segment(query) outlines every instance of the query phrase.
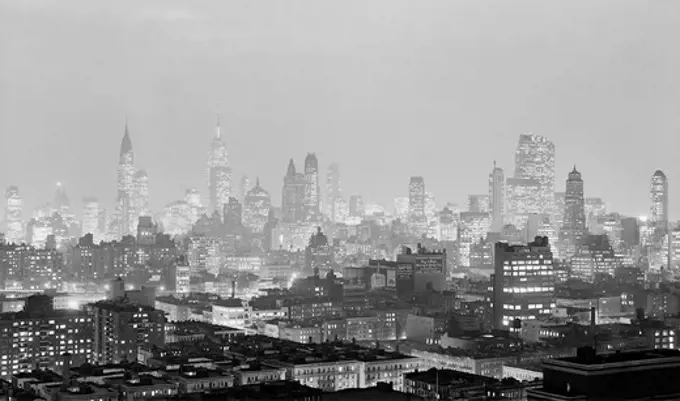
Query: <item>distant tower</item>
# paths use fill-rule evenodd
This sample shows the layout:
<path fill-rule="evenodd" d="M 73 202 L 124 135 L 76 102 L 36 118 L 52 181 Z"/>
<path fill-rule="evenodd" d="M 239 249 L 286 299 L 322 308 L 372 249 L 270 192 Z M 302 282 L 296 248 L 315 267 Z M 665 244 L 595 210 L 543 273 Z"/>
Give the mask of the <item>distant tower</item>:
<path fill-rule="evenodd" d="M 208 183 L 210 203 L 210 212 L 216 211 L 222 214 L 224 205 L 228 203 L 231 192 L 231 181 L 232 173 L 229 163 L 227 150 L 222 138 L 220 122 L 218 118 L 217 122 L 215 136 L 211 144 L 208 161 Z"/>
<path fill-rule="evenodd" d="M 52 207 L 53 211 L 63 216 L 66 216 L 70 214 L 70 206 L 71 208 L 70 200 L 67 195 L 64 187 L 59 181 L 56 186 L 55 194 Z"/>
<path fill-rule="evenodd" d="M 304 206 L 305 220 L 310 221 L 314 221 L 318 220 L 320 212 L 320 192 L 319 185 L 318 162 L 316 155 L 313 153 L 308 153 L 304 163 L 305 169 L 304 173 L 305 179 L 305 198 Z"/>
<path fill-rule="evenodd" d="M 489 199 L 492 221 L 491 232 L 501 232 L 503 226 L 504 210 L 505 184 L 504 171 L 500 168 L 496 166 L 496 162 L 494 160 L 494 166 L 489 178 Z"/>
<path fill-rule="evenodd" d="M 553 143 L 545 137 L 531 134 L 520 135 L 515 155 L 515 171 L 514 178 L 529 179 L 534 179 L 540 183 L 540 200 L 539 211 L 541 214 L 552 215 L 554 208 L 555 176 L 555 147 Z"/>
<path fill-rule="evenodd" d="M 409 187 L 409 193 L 408 214 L 409 224 L 414 233 L 421 234 L 427 225 L 427 220 L 425 210 L 426 196 L 424 178 L 416 176 L 410 178 Z"/>
<path fill-rule="evenodd" d="M 561 232 L 561 237 L 572 247 L 580 245 L 585 237 L 586 231 L 586 225 L 584 193 L 584 185 L 581 175 L 574 166 L 573 170 L 569 174 L 566 182 L 565 199 L 565 208 L 564 219 Z"/>
<path fill-rule="evenodd" d="M 147 173 L 143 170 L 138 170 L 135 175 L 134 180 L 134 191 L 133 195 L 134 213 L 137 218 L 144 216 L 150 216 L 149 203 L 149 181 Z"/>
<path fill-rule="evenodd" d="M 657 225 L 657 227 L 666 232 L 668 228 L 668 220 L 669 216 L 668 211 L 668 181 L 666 175 L 661 170 L 657 170 L 653 175 L 651 180 L 650 193 L 651 206 L 650 209 L 650 220 Z"/>
<path fill-rule="evenodd" d="M 255 187 L 250 191 L 246 197 L 243 212 L 243 223 L 246 228 L 250 229 L 251 233 L 262 234 L 269 219 L 269 214 L 271 207 L 271 199 L 269 193 L 260 186 L 259 178 L 257 178 Z"/>
<path fill-rule="evenodd" d="M 341 189 L 340 176 L 339 165 L 336 163 L 332 163 L 328 168 L 327 172 L 326 183 L 326 214 L 332 218 L 336 215 L 335 209 L 336 199 L 341 196 Z"/>
<path fill-rule="evenodd" d="M 115 221 L 117 234 L 118 238 L 132 233 L 135 222 L 133 199 L 132 201 L 135 180 L 134 155 L 127 124 L 126 122 L 124 135 L 121 144 L 118 168 L 118 184 L 117 182 L 118 191 Z"/>
<path fill-rule="evenodd" d="M 240 185 L 240 194 L 241 198 L 240 199 L 236 198 L 239 202 L 243 202 L 245 199 L 245 197 L 248 193 L 253 187 L 252 183 L 250 179 L 247 175 L 245 175 L 241 178 Z"/>
<path fill-rule="evenodd" d="M 94 243 L 101 241 L 100 222 L 100 213 L 101 213 L 98 199 L 93 197 L 87 197 L 83 199 L 83 214 L 81 226 L 82 235 L 92 234 Z"/>
<path fill-rule="evenodd" d="M 293 159 L 290 159 L 288 165 L 282 189 L 282 198 L 281 221 L 288 223 L 292 223 L 304 220 L 305 216 L 305 195 L 307 186 L 304 174 L 297 173 Z"/>
<path fill-rule="evenodd" d="M 23 201 L 19 194 L 19 190 L 17 186 L 9 186 L 6 191 L 5 218 L 6 228 L 5 239 L 7 243 L 14 243 L 21 244 L 24 240 L 24 230 L 22 217 Z"/>

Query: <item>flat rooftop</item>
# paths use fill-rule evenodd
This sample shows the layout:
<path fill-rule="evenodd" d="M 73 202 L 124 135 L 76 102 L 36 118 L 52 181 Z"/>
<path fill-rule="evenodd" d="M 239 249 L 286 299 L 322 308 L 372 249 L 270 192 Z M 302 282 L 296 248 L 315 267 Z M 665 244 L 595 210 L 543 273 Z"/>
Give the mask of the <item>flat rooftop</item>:
<path fill-rule="evenodd" d="M 405 375 L 405 379 L 432 384 L 438 383 L 441 386 L 448 386 L 463 387 L 477 385 L 483 385 L 489 383 L 495 382 L 494 378 L 453 370 L 447 370 L 429 369 L 431 370 L 420 372 L 413 372 Z"/>
<path fill-rule="evenodd" d="M 652 349 L 654 350 L 633 351 L 612 353 L 608 354 L 586 355 L 581 355 L 574 357 L 561 358 L 554 360 L 559 363 L 559 361 L 584 365 L 601 365 L 631 362 L 648 362 L 661 361 L 665 359 L 674 358 L 680 358 L 680 351 L 667 349 Z M 548 360 L 547 363 L 552 362 Z"/>

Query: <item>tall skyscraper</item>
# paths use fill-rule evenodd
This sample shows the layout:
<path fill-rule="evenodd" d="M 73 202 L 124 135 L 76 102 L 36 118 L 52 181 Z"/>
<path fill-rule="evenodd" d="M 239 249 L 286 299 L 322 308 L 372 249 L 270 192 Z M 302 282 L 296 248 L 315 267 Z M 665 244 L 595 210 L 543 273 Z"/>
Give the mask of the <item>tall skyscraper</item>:
<path fill-rule="evenodd" d="M 5 236 L 6 242 L 10 244 L 12 243 L 21 244 L 24 240 L 24 229 L 22 217 L 23 201 L 19 194 L 19 190 L 17 186 L 9 186 L 6 191 L 5 218 L 6 231 Z"/>
<path fill-rule="evenodd" d="M 650 221 L 665 232 L 667 231 L 669 214 L 668 213 L 668 181 L 665 174 L 661 170 L 657 170 L 653 175 L 651 180 L 650 193 L 651 206 L 650 209 Z"/>
<path fill-rule="evenodd" d="M 259 178 L 257 178 L 255 187 L 250 191 L 246 197 L 243 212 L 243 222 L 244 226 L 254 233 L 263 233 L 265 227 L 269 219 L 269 214 L 271 207 L 271 199 L 269 193 L 260 186 Z"/>
<path fill-rule="evenodd" d="M 408 211 L 409 225 L 414 232 L 418 235 L 423 232 L 427 225 L 427 220 L 425 210 L 426 199 L 424 177 L 415 176 L 410 178 L 409 187 L 409 200 Z"/>
<path fill-rule="evenodd" d="M 220 123 L 218 118 L 215 135 L 211 144 L 208 161 L 208 184 L 210 203 L 210 212 L 216 211 L 222 214 L 224 205 L 228 203 L 231 192 L 231 183 L 232 173 L 228 158 L 228 153 L 224 142 L 222 136 Z"/>
<path fill-rule="evenodd" d="M 143 170 L 139 170 L 135 173 L 134 182 L 134 190 L 133 195 L 134 213 L 137 222 L 139 217 L 150 216 L 149 203 L 149 187 L 148 183 L 149 181 L 147 173 Z"/>
<path fill-rule="evenodd" d="M 290 159 L 282 188 L 282 202 L 281 217 L 283 222 L 290 223 L 298 222 L 304 220 L 305 214 L 305 200 L 306 182 L 304 174 L 298 173 L 297 174 L 293 159 Z"/>
<path fill-rule="evenodd" d="M 496 166 L 494 161 L 494 167 L 489 177 L 489 205 L 492 221 L 491 232 L 501 232 L 503 225 L 504 206 L 505 194 L 505 182 L 504 173 L 502 169 Z"/>
<path fill-rule="evenodd" d="M 52 206 L 52 212 L 56 212 L 63 216 L 69 216 L 71 211 L 71 205 L 70 200 L 68 196 L 62 183 L 58 182 L 56 186 L 55 194 Z"/>
<path fill-rule="evenodd" d="M 571 256 L 576 247 L 581 244 L 586 233 L 586 223 L 584 203 L 584 194 L 583 181 L 581 175 L 574 166 L 573 170 L 569 174 L 566 182 L 565 199 L 565 208 L 564 219 L 561 231 L 561 239 L 566 242 L 570 250 L 568 256 Z"/>
<path fill-rule="evenodd" d="M 133 200 L 135 170 L 134 165 L 134 154 L 127 124 L 126 122 L 124 135 L 121 144 L 118 168 L 118 181 L 117 186 L 118 190 L 116 210 L 114 219 L 115 229 L 118 238 L 129 234 L 133 234 L 135 220 Z"/>
<path fill-rule="evenodd" d="M 328 168 L 327 172 L 326 189 L 326 214 L 331 217 L 336 215 L 335 210 L 335 199 L 341 196 L 341 189 L 340 174 L 339 167 L 337 163 L 332 163 Z"/>
<path fill-rule="evenodd" d="M 305 173 L 304 171 L 306 185 L 305 188 L 305 219 L 308 221 L 315 221 L 319 219 L 320 211 L 320 194 L 319 185 L 318 162 L 316 155 L 309 152 L 305 160 Z"/>
<path fill-rule="evenodd" d="M 100 231 L 100 208 L 98 199 L 93 197 L 87 197 L 83 199 L 83 214 L 81 228 L 83 235 L 92 234 L 95 243 L 99 243 L 102 239 Z"/>
<path fill-rule="evenodd" d="M 545 137 L 531 134 L 520 135 L 515 156 L 515 178 L 532 179 L 536 180 L 541 184 L 540 193 L 540 214 L 552 215 L 554 211 L 555 171 L 555 147 L 553 143 Z"/>
<path fill-rule="evenodd" d="M 240 184 L 240 198 L 237 198 L 238 201 L 242 203 L 245 199 L 245 197 L 248 193 L 253 187 L 252 181 L 250 179 L 247 175 L 243 175 L 241 179 Z"/>
<path fill-rule="evenodd" d="M 528 320 L 537 319 L 549 316 L 555 304 L 555 281 L 553 263 L 553 257 L 548 238 L 544 237 L 537 237 L 535 241 L 526 245 L 511 245 L 501 242 L 495 244 L 494 260 L 493 293 L 493 325 L 495 330 L 502 330 L 519 331 L 518 327 L 513 327 L 515 320 Z"/>
<path fill-rule="evenodd" d="M 524 178 L 506 178 L 506 214 L 505 219 L 507 224 L 511 224 L 520 230 L 524 229 L 530 215 L 541 214 L 542 210 L 541 191 L 541 184 L 536 179 Z"/>

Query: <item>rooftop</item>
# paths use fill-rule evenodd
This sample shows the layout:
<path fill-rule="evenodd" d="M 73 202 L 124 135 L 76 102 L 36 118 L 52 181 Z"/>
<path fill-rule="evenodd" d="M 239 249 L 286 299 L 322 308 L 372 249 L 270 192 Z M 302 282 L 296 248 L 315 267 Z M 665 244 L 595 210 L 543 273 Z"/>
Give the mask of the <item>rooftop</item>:
<path fill-rule="evenodd" d="M 495 382 L 494 378 L 467 373 L 453 370 L 445 370 L 432 369 L 422 372 L 413 372 L 405 375 L 405 379 L 432 384 L 438 383 L 441 386 L 465 387 L 475 385 L 482 385 Z"/>
<path fill-rule="evenodd" d="M 680 350 L 660 349 L 638 351 L 620 352 L 606 354 L 597 354 L 590 348 L 587 347 L 579 350 L 579 354 L 575 357 L 561 358 L 554 360 L 555 363 L 564 362 L 588 366 L 589 365 L 602 365 L 622 363 L 647 362 L 656 362 L 661 363 L 670 358 L 680 358 Z M 553 362 L 548 359 L 547 363 Z"/>
<path fill-rule="evenodd" d="M 145 311 L 149 312 L 157 310 L 149 306 L 142 305 L 128 302 L 124 300 L 102 300 L 97 302 L 89 305 L 99 308 L 120 312 L 126 312 Z"/>

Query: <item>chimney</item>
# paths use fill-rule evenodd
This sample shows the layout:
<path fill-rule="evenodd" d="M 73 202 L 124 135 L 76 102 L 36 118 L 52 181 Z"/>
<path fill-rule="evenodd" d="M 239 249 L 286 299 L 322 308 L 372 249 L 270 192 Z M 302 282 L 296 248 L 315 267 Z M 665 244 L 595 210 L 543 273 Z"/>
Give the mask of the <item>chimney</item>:
<path fill-rule="evenodd" d="M 234 299 L 235 297 L 235 295 L 236 283 L 234 279 L 231 284 L 231 298 Z"/>
<path fill-rule="evenodd" d="M 591 306 L 590 315 L 591 320 L 590 325 L 591 333 L 593 340 L 593 347 L 596 353 L 597 351 L 597 345 L 596 324 L 596 308 Z"/>
<path fill-rule="evenodd" d="M 62 355 L 63 359 L 62 374 L 63 379 L 61 388 L 63 392 L 67 389 L 70 381 L 71 367 L 71 354 L 67 352 Z"/>

